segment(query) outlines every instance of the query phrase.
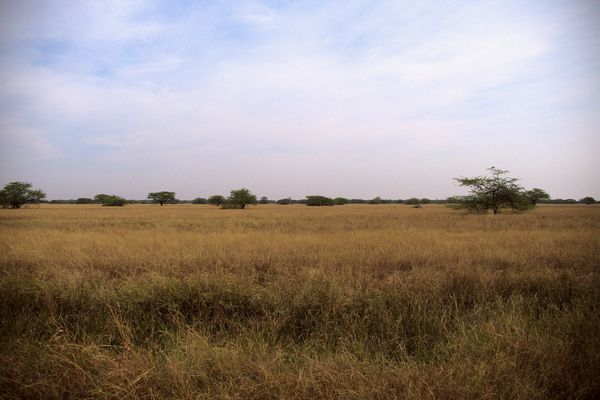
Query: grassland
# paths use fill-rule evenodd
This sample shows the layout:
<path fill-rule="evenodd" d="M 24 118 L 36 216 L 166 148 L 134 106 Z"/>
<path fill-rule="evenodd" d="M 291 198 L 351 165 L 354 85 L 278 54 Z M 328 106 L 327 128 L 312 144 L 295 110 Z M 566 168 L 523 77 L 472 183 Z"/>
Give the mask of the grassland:
<path fill-rule="evenodd" d="M 208 206 L 139 206 L 112 209 L 95 206 L 44 206 L 19 210 L 0 210 L 0 397 L 33 399 L 100 398 L 363 399 L 458 399 L 600 399 L 600 206 L 543 206 L 525 215 L 502 214 L 496 217 L 462 214 L 437 205 L 416 209 L 403 205 L 314 208 L 302 206 L 259 206 L 246 210 L 221 210 Z"/>

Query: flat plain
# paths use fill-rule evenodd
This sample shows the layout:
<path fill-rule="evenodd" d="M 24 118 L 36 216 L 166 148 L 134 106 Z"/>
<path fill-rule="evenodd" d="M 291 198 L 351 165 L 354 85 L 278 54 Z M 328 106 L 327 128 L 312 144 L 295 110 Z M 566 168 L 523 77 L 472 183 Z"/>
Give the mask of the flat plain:
<path fill-rule="evenodd" d="M 428 399 L 493 399 L 600 398 L 600 206 L 540 206 L 527 214 L 467 215 L 436 204 L 417 209 L 404 205 L 351 205 L 328 207 L 261 205 L 245 210 L 224 210 L 202 205 L 131 205 L 121 208 L 82 205 L 46 206 L 0 211 L 0 398 L 57 399 L 75 398 L 290 399 Z"/>

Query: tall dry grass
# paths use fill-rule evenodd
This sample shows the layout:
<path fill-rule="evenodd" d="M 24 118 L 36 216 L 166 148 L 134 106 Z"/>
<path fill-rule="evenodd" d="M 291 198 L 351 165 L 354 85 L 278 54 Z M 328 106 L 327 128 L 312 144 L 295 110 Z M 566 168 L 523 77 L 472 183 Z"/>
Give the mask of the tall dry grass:
<path fill-rule="evenodd" d="M 306 398 L 358 399 L 489 398 L 531 399 L 535 398 L 600 398 L 600 251 L 600 208 L 592 206 L 543 206 L 528 215 L 468 216 L 437 205 L 416 209 L 400 205 L 311 208 L 303 206 L 259 206 L 246 210 L 221 210 L 208 206 L 137 206 L 115 209 L 92 206 L 48 206 L 19 210 L 0 210 L 0 395 L 4 398 L 237 398 L 241 399 Z"/>

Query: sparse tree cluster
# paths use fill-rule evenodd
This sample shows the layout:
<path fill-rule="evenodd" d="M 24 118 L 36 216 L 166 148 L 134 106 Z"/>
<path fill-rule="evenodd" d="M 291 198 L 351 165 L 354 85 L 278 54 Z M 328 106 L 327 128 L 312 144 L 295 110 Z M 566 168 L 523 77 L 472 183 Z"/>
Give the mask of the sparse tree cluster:
<path fill-rule="evenodd" d="M 490 166 L 489 174 L 484 176 L 453 178 L 458 185 L 469 188 L 469 194 L 464 196 L 453 196 L 443 200 L 433 200 L 413 197 L 406 200 L 383 199 L 378 196 L 370 200 L 358 199 L 349 199 L 341 197 L 331 198 L 320 195 L 312 195 L 300 200 L 295 200 L 290 197 L 275 201 L 263 196 L 259 199 L 246 188 L 231 191 L 229 197 L 214 195 L 207 199 L 199 197 L 191 201 L 177 200 L 175 192 L 165 191 L 148 193 L 147 200 L 127 200 L 116 195 L 98 194 L 92 199 L 83 197 L 75 200 L 50 200 L 54 204 L 101 204 L 105 206 L 123 206 L 128 203 L 144 203 L 153 202 L 161 205 L 178 203 L 209 204 L 225 209 L 244 209 L 249 205 L 274 203 L 279 205 L 302 204 L 309 206 L 328 206 L 350 204 L 404 204 L 419 208 L 426 204 L 447 204 L 451 207 L 475 213 L 487 213 L 490 209 L 494 215 L 506 208 L 515 213 L 530 210 L 538 204 L 585 204 L 590 205 L 598 203 L 593 197 L 588 196 L 579 200 L 569 199 L 551 199 L 547 192 L 539 188 L 526 190 L 517 183 L 518 179 L 508 175 L 507 171 Z M 41 190 L 32 188 L 32 184 L 25 182 L 11 182 L 0 189 L 0 205 L 4 208 L 21 208 L 24 204 L 43 202 L 46 195 Z"/>

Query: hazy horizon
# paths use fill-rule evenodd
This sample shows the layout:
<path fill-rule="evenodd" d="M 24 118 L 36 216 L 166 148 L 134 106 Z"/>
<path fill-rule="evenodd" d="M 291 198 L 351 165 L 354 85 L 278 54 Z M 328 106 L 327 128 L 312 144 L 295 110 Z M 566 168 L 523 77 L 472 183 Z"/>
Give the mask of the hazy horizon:
<path fill-rule="evenodd" d="M 50 199 L 67 199 L 113 193 L 131 199 L 144 199 L 149 191 L 174 191 L 180 199 L 211 196 L 242 187 L 268 199 L 299 198 L 312 194 L 369 199 L 443 198 L 465 192 L 454 184 L 452 177 L 482 175 L 490 165 L 509 170 L 527 188 L 542 187 L 554 198 L 600 197 L 600 27 L 600 1 L 419 2 L 351 1 L 337 2 L 243 1 L 122 1 L 88 2 L 0 0 L 0 186 L 12 181 L 27 181 L 44 190 Z"/>

